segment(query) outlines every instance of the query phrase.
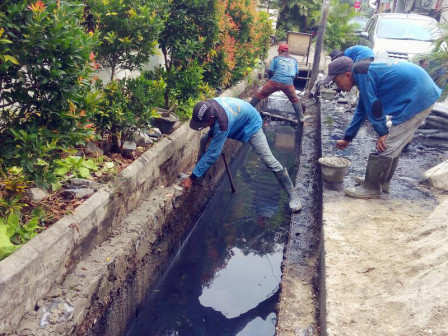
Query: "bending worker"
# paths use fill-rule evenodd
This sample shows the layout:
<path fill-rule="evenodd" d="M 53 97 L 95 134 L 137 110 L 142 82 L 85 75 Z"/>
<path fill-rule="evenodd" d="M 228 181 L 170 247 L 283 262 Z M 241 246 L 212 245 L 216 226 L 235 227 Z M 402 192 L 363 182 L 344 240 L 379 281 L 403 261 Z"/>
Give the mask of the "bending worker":
<path fill-rule="evenodd" d="M 423 68 L 410 62 L 378 61 L 371 62 L 367 61 L 354 63 L 349 57 L 343 56 L 331 62 L 328 68 L 328 76 L 324 78 L 323 84 L 334 82 L 342 91 L 350 91 L 355 84 L 358 88 L 360 97 L 355 113 L 349 126 L 345 132 L 344 139 L 337 141 L 336 147 L 342 150 L 346 149 L 355 136 L 366 119 L 370 121 L 378 136 L 376 143 L 377 153 L 370 154 L 364 179 L 357 179 L 361 184 L 357 187 L 345 189 L 346 196 L 357 198 L 380 198 L 382 190 L 388 193 L 391 179 L 397 167 L 399 157 L 404 147 L 412 138 L 416 130 L 429 113 L 440 96 L 442 91 L 434 82 Z M 391 116 L 392 125 L 390 129 L 386 126 L 386 114 Z"/>
<path fill-rule="evenodd" d="M 249 103 L 255 107 L 262 99 L 266 98 L 273 93 L 280 90 L 287 96 L 293 107 L 298 120 L 302 123 L 311 117 L 309 116 L 305 117 L 299 98 L 295 90 L 293 83 L 295 76 L 298 75 L 299 69 L 297 60 L 289 55 L 289 46 L 286 44 L 279 44 L 278 51 L 279 55 L 272 60 L 270 65 L 269 76 L 270 79 L 252 99 Z"/>
<path fill-rule="evenodd" d="M 227 97 L 225 98 L 216 98 L 203 101 L 195 105 L 190 123 L 191 128 L 198 131 L 210 126 L 210 131 L 204 137 L 210 141 L 208 147 L 197 163 L 191 175 L 181 182 L 186 189 L 190 188 L 195 180 L 202 177 L 213 163 L 218 159 L 227 138 L 234 139 L 243 142 L 250 142 L 259 157 L 274 174 L 289 196 L 289 205 L 292 211 L 299 211 L 302 206 L 297 194 L 286 169 L 278 161 L 273 155 L 268 144 L 266 137 L 262 130 L 262 120 L 258 111 L 249 103 L 239 99 Z M 201 144 L 205 143 L 204 139 L 201 139 Z"/>
<path fill-rule="evenodd" d="M 331 61 L 335 60 L 337 58 L 342 56 L 346 56 L 352 59 L 354 63 L 361 61 L 373 61 L 375 56 L 374 51 L 370 48 L 366 46 L 360 45 L 356 45 L 346 49 L 345 51 L 341 51 L 337 49 L 335 49 L 330 53 Z"/>

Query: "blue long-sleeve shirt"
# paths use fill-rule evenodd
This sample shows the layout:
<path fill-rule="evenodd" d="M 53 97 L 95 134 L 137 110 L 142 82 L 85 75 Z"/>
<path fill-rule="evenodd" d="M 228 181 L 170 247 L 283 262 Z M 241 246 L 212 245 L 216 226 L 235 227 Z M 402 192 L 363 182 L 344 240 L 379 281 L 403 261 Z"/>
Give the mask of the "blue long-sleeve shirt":
<path fill-rule="evenodd" d="M 440 96 L 442 91 L 434 82 L 423 68 L 412 63 L 400 61 L 375 61 L 373 62 L 360 62 L 354 65 L 352 72 L 353 72 L 355 83 L 359 90 L 360 97 L 357 108 L 350 124 L 345 133 L 344 139 L 350 141 L 356 136 L 362 124 L 366 118 L 370 121 L 377 134 L 381 136 L 388 134 L 388 129 L 386 125 L 386 115 L 391 115 L 391 120 L 393 125 L 398 125 L 410 119 L 420 112 L 426 109 L 436 102 Z"/>
<path fill-rule="evenodd" d="M 346 49 L 344 52 L 344 56 L 346 56 L 352 59 L 354 63 L 370 58 L 374 58 L 374 53 L 372 49 L 368 47 L 360 45 L 356 45 Z"/>
<path fill-rule="evenodd" d="M 249 103 L 236 98 L 226 98 L 214 98 L 225 111 L 228 118 L 228 126 L 226 131 L 221 131 L 217 119 L 209 132 L 209 136 L 212 135 L 212 139 L 206 151 L 196 165 L 193 171 L 193 175 L 196 177 L 201 177 L 218 158 L 221 152 L 227 138 L 234 139 L 243 142 L 248 142 L 252 136 L 262 128 L 262 120 L 258 111 Z"/>
<path fill-rule="evenodd" d="M 270 79 L 275 82 L 291 85 L 293 85 L 294 78 L 298 73 L 299 69 L 298 67 L 298 63 L 296 59 L 290 56 L 276 56 L 271 62 L 270 66 L 270 70 L 274 72 L 274 76 Z"/>

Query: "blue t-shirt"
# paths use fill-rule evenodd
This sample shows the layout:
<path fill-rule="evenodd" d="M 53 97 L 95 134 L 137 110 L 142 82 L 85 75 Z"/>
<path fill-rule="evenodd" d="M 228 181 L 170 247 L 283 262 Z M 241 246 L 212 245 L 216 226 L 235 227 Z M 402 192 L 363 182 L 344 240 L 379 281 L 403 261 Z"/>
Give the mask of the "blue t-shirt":
<path fill-rule="evenodd" d="M 196 177 L 201 177 L 218 158 L 221 152 L 227 138 L 229 138 L 243 142 L 248 142 L 252 136 L 262 128 L 262 120 L 259 112 L 248 102 L 235 98 L 225 97 L 221 98 L 214 98 L 225 111 L 228 118 L 228 126 L 226 131 L 221 131 L 218 121 L 212 126 L 209 135 L 212 135 L 212 139 L 206 151 L 194 168 L 193 173 Z"/>
<path fill-rule="evenodd" d="M 442 91 L 434 82 L 425 70 L 421 67 L 409 62 L 391 60 L 387 61 L 361 62 L 354 64 L 353 71 L 355 83 L 359 90 L 360 97 L 357 108 L 350 124 L 345 133 L 344 139 L 350 141 L 354 138 L 366 118 L 371 122 L 377 134 L 381 136 L 389 133 L 386 124 L 386 115 L 391 115 L 392 125 L 398 125 L 410 119 L 417 114 L 428 108 L 436 102 L 440 96 Z"/>
<path fill-rule="evenodd" d="M 298 63 L 296 59 L 290 56 L 275 56 L 270 65 L 270 70 L 274 72 L 274 74 L 271 80 L 280 83 L 291 85 L 293 85 L 293 80 L 299 70 L 298 67 Z"/>
<path fill-rule="evenodd" d="M 345 50 L 344 52 L 344 56 L 346 56 L 352 59 L 355 64 L 358 60 L 359 61 L 365 60 L 369 58 L 374 58 L 374 53 L 372 49 L 368 47 L 360 45 L 356 45 Z"/>

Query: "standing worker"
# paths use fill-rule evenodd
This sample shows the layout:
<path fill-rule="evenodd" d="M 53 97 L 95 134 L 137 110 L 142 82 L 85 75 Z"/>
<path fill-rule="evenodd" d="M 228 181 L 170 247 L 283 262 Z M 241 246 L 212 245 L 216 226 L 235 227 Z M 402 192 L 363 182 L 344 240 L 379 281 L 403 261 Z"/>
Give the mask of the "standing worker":
<path fill-rule="evenodd" d="M 190 123 L 191 128 L 198 131 L 208 127 L 212 127 L 206 136 L 208 141 L 201 140 L 202 147 L 205 148 L 205 143 L 209 141 L 208 147 L 197 163 L 191 175 L 181 182 L 186 189 L 190 188 L 195 180 L 202 177 L 214 162 L 218 159 L 227 138 L 250 143 L 260 158 L 265 164 L 274 174 L 289 196 L 289 207 L 293 212 L 298 211 L 302 208 L 297 192 L 292 183 L 288 174 L 287 169 L 283 167 L 273 155 L 268 144 L 266 137 L 262 130 L 262 120 L 258 111 L 249 103 L 239 99 L 227 97 L 225 98 L 216 98 L 203 101 L 195 105 Z"/>
<path fill-rule="evenodd" d="M 343 91 L 350 91 L 355 84 L 359 90 L 360 98 L 355 113 L 349 126 L 345 132 L 344 139 L 337 141 L 336 147 L 342 150 L 346 149 L 355 136 L 366 119 L 370 121 L 378 136 L 376 143 L 377 153 L 370 154 L 364 179 L 357 179 L 361 186 L 345 189 L 346 196 L 357 198 L 380 198 L 382 190 L 388 193 L 391 179 L 397 167 L 399 157 L 404 147 L 412 138 L 416 130 L 431 111 L 433 106 L 441 95 L 441 90 L 434 82 L 423 68 L 410 62 L 384 61 L 367 61 L 355 63 L 348 57 L 342 56 L 331 62 L 328 68 L 328 75 L 323 79 L 323 84 L 327 84 L 332 81 Z M 390 129 L 386 126 L 386 115 L 391 116 L 392 125 Z"/>
<path fill-rule="evenodd" d="M 334 49 L 330 54 L 331 61 L 333 61 L 337 58 L 342 56 L 346 56 L 352 59 L 354 63 L 361 61 L 373 61 L 375 56 L 374 52 L 371 48 L 361 45 L 356 45 L 346 49 L 345 51 L 341 51 L 338 49 Z"/>
<path fill-rule="evenodd" d="M 255 107 L 262 99 L 266 98 L 273 93 L 280 90 L 287 96 L 293 107 L 298 120 L 303 124 L 307 119 L 312 118 L 309 116 L 305 117 L 299 98 L 295 90 L 293 83 L 294 78 L 298 75 L 299 69 L 297 60 L 289 55 L 289 46 L 286 44 L 279 44 L 278 51 L 279 55 L 277 56 L 271 61 L 269 73 L 269 80 L 258 93 L 254 96 L 250 102 L 251 105 Z"/>

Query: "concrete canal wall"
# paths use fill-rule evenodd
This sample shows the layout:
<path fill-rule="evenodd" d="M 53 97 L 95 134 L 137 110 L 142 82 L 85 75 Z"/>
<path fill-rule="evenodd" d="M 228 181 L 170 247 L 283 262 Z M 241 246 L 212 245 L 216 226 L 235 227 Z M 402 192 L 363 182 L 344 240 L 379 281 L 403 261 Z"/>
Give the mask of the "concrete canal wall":
<path fill-rule="evenodd" d="M 196 159 L 200 135 L 185 124 L 174 132 L 160 141 L 127 168 L 112 182 L 100 189 L 73 212 L 60 220 L 0 263 L 0 335 L 122 335 L 129 320 L 148 296 L 150 290 L 157 282 L 173 255 L 178 249 L 211 196 L 225 170 L 222 158 L 207 173 L 204 186 L 195 186 L 185 193 L 179 185 L 178 174 L 192 170 Z M 263 72 L 262 67 L 248 79 L 236 87 L 224 92 L 221 96 L 237 96 Z M 229 161 L 242 144 L 229 139 L 224 149 Z"/>

